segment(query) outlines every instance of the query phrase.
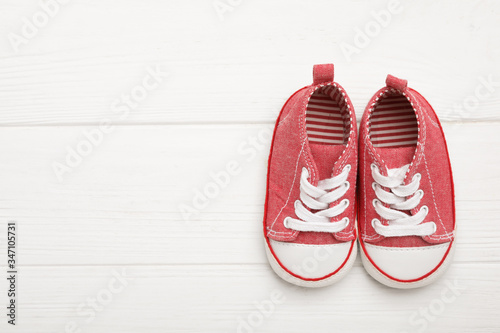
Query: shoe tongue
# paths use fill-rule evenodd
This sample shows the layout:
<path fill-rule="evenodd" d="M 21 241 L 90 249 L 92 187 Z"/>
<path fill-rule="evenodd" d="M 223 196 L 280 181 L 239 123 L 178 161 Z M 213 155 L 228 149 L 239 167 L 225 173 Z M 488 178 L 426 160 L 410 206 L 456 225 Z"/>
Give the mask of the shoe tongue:
<path fill-rule="evenodd" d="M 415 146 L 409 147 L 380 147 L 376 148 L 376 152 L 377 152 L 384 162 L 388 169 L 393 169 L 400 168 L 411 163 L 415 152 Z"/>
<path fill-rule="evenodd" d="M 318 180 L 328 179 L 332 177 L 333 168 L 338 159 L 340 158 L 346 146 L 344 145 L 338 145 L 318 144 L 310 143 L 310 150 L 315 162 L 319 177 L 318 176 Z"/>

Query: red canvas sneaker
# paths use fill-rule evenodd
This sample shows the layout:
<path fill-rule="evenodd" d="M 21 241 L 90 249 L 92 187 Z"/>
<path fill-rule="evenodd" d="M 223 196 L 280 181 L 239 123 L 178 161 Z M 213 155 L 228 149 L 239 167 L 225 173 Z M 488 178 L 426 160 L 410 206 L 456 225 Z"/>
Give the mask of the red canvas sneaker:
<path fill-rule="evenodd" d="M 445 138 L 439 121 L 434 111 L 426 99 L 413 89 L 407 87 L 407 81 L 389 75 L 386 82 L 387 86 L 379 90 L 370 101 L 363 116 L 360 127 L 359 156 L 359 203 L 358 222 L 362 259 L 365 268 L 372 277 L 387 286 L 399 288 L 413 288 L 429 284 L 442 274 L 450 263 L 454 247 L 455 217 L 453 180 Z"/>
<path fill-rule="evenodd" d="M 356 120 L 352 104 L 343 88 L 333 81 L 333 64 L 314 66 L 313 75 L 314 83 L 299 90 L 290 97 L 282 109 L 275 127 L 269 160 L 266 199 L 264 217 L 264 232 L 267 255 L 272 268 L 280 277 L 293 284 L 310 287 L 318 287 L 328 285 L 340 279 L 351 267 L 356 257 L 355 202 L 357 163 L 357 133 Z"/>

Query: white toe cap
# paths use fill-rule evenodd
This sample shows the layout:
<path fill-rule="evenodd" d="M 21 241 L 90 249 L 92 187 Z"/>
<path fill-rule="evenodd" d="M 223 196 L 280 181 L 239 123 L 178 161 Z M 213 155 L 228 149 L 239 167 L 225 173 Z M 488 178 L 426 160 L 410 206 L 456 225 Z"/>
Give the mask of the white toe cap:
<path fill-rule="evenodd" d="M 290 272 L 300 277 L 307 279 L 315 279 L 327 276 L 338 270 L 346 260 L 351 252 L 353 242 L 346 242 L 335 244 L 326 244 L 322 245 L 310 244 L 299 244 L 269 240 L 274 254 L 281 264 L 284 267 Z"/>
<path fill-rule="evenodd" d="M 394 279 L 403 280 L 413 280 L 418 279 L 430 273 L 441 263 L 449 248 L 451 243 L 449 242 L 443 244 L 421 247 L 404 248 L 392 247 L 383 247 L 364 243 L 366 253 L 374 264 L 384 273 Z"/>

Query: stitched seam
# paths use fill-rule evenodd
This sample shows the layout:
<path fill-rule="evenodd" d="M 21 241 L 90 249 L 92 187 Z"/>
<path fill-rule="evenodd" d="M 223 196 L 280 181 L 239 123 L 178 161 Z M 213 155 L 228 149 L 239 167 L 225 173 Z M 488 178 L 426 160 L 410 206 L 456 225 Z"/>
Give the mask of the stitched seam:
<path fill-rule="evenodd" d="M 425 111 L 425 113 L 434 127 L 439 128 L 439 125 L 435 122 L 433 120 L 427 111 Z"/>
<path fill-rule="evenodd" d="M 349 231 L 341 231 L 334 233 L 334 234 L 342 236 L 343 235 L 348 236 L 352 234 L 354 232 L 351 230 Z M 349 158 L 352 152 L 352 149 L 350 149 L 345 159 L 344 160 L 345 163 Z M 341 164 L 342 168 L 339 169 L 341 169 L 343 168 L 343 164 L 342 166 Z M 338 221 L 342 220 L 343 219 L 339 219 Z M 352 221 L 349 221 L 349 225 L 351 222 Z"/>
<path fill-rule="evenodd" d="M 338 232 L 334 234 L 339 235 L 339 237 L 347 237 L 353 235 L 353 231 L 346 232 L 342 231 L 343 232 Z"/>
<path fill-rule="evenodd" d="M 302 145 L 301 149 L 297 158 L 295 169 L 294 178 L 289 192 L 288 197 L 285 203 L 282 207 L 271 225 L 269 229 L 272 229 L 275 223 L 285 207 L 286 207 L 290 198 L 297 176 L 297 170 L 300 158 L 300 157 L 302 154 L 305 144 L 306 141 L 304 140 L 302 144 Z"/>
<path fill-rule="evenodd" d="M 286 232 L 270 230 L 269 233 L 269 234 L 278 236 L 280 235 L 284 235 L 283 237 L 287 236 L 291 233 L 290 232 Z"/>
<path fill-rule="evenodd" d="M 385 91 L 379 93 L 379 94 L 371 105 L 369 111 L 368 109 L 367 125 L 366 130 L 367 128 L 367 134 L 365 138 L 365 143 L 366 147 L 368 147 L 369 154 L 371 155 L 374 160 L 375 164 L 381 169 L 381 166 L 378 162 L 378 160 L 383 160 L 377 152 L 371 150 L 371 144 L 368 144 L 370 135 L 369 133 L 371 128 L 371 117 L 375 108 L 378 104 L 380 100 L 382 97 L 386 97 L 389 92 L 393 92 L 395 90 L 387 90 Z M 373 154 L 375 154 L 378 158 L 377 160 Z"/>
<path fill-rule="evenodd" d="M 351 135 L 354 131 L 354 125 L 352 115 L 353 117 L 353 113 L 347 100 L 346 93 L 340 86 L 338 86 L 334 83 L 333 82 L 333 86 L 341 92 L 339 93 L 343 96 L 343 101 L 342 101 L 345 105 L 345 107 L 341 111 L 345 114 L 347 108 L 348 115 L 349 113 L 349 117 L 350 125 L 349 123 L 350 130 L 348 140 L 346 145 L 346 149 L 342 152 L 342 156 L 348 146 L 349 147 L 350 147 Z M 344 126 L 345 128 L 345 123 Z"/>
<path fill-rule="evenodd" d="M 344 99 L 344 103 L 346 107 L 347 108 L 344 108 L 343 112 L 347 111 L 348 112 L 350 124 L 349 123 L 350 130 L 348 139 L 346 147 L 342 153 L 341 156 L 342 156 L 349 146 L 349 150 L 347 156 L 346 156 L 341 164 L 339 169 L 342 170 L 345 166 L 351 155 L 353 150 L 353 147 L 349 144 L 351 144 L 351 136 L 354 132 L 354 130 L 353 113 L 347 100 L 346 93 L 340 87 L 336 86 L 336 87 L 341 93 Z M 348 237 L 354 235 L 353 230 L 348 230 L 350 231 L 341 231 L 336 233 L 334 233 L 340 237 L 345 236 L 343 237 Z"/>
<path fill-rule="evenodd" d="M 422 251 L 433 250 L 437 248 L 441 248 L 448 247 L 448 244 L 434 245 L 422 247 L 410 248 L 397 248 L 385 247 L 377 246 L 369 244 L 365 244 L 366 247 L 378 250 L 394 252 L 417 252 Z"/>
<path fill-rule="evenodd" d="M 311 91 L 305 103 L 302 107 L 301 109 L 306 110 L 300 116 L 300 124 L 305 126 L 300 126 L 300 132 L 304 141 L 305 144 L 306 140 L 308 143 L 308 137 L 306 127 L 306 118 L 307 106 L 313 94 L 320 88 L 324 86 L 325 85 L 320 85 Z M 311 179 L 316 179 L 316 172 L 314 168 L 312 168 L 312 162 L 311 162 L 309 154 L 305 154 L 305 160 L 308 170 L 311 174 Z"/>
<path fill-rule="evenodd" d="M 407 171 L 407 174 L 411 170 L 413 165 L 416 167 L 420 164 L 425 149 L 426 135 L 426 123 L 424 117 L 420 117 L 420 114 L 423 114 L 422 108 L 419 103 L 417 98 L 414 96 L 416 107 L 413 102 L 406 93 L 402 94 L 407 98 L 408 102 L 412 105 L 412 108 L 416 111 L 417 109 L 421 112 L 416 112 L 417 128 L 418 138 L 422 137 L 422 142 L 419 140 L 417 140 L 417 147 L 416 152 L 420 147 L 420 152 L 418 157 L 416 161 L 412 161 Z M 421 128 L 420 123 L 422 123 L 422 131 L 420 130 Z"/>
<path fill-rule="evenodd" d="M 434 121 L 430 115 L 427 111 L 427 108 L 422 109 L 422 108 L 420 109 L 426 114 L 429 119 L 432 124 L 437 128 L 439 128 L 439 125 L 435 122 Z M 417 104 L 421 105 L 418 102 L 419 97 L 417 96 L 415 96 L 416 100 L 417 100 Z"/>
<path fill-rule="evenodd" d="M 449 233 L 448 232 L 446 228 L 443 223 L 441 218 L 439 212 L 435 199 L 435 193 L 434 195 L 432 180 L 431 180 L 427 164 L 425 156 L 424 155 L 424 160 L 426 172 L 430 183 L 431 191 L 433 199 L 433 201 L 438 217 L 439 220 L 442 226 L 445 233 Z"/>
<path fill-rule="evenodd" d="M 351 146 L 346 156 L 341 164 L 339 168 L 339 170 L 342 170 L 345 166 L 346 165 L 348 160 L 351 155 L 353 149 L 351 149 Z M 348 148 L 346 148 L 342 154 L 343 155 L 345 151 Z"/>
<path fill-rule="evenodd" d="M 286 120 L 289 116 L 290 116 L 291 112 L 287 112 L 289 113 L 278 123 L 277 128 L 279 128 Z"/>
<path fill-rule="evenodd" d="M 272 235 L 278 236 L 281 237 L 281 236 L 278 235 L 286 235 L 284 236 L 288 235 L 291 233 L 289 232 L 283 232 L 279 231 L 269 230 L 269 234 Z M 285 236 L 282 237 L 283 238 Z"/>
<path fill-rule="evenodd" d="M 437 236 L 432 236 L 434 235 L 429 236 L 430 239 L 435 240 L 450 239 L 454 236 L 454 232 L 451 232 L 447 233 L 443 235 Z"/>
<path fill-rule="evenodd" d="M 365 232 L 366 234 L 368 220 L 367 216 L 367 212 L 366 197 L 367 197 L 366 192 L 367 185 L 366 184 L 366 157 L 365 155 L 364 161 L 364 165 L 363 169 L 364 175 L 364 179 L 363 190 L 364 194 L 365 218 Z M 375 157 L 369 148 L 370 148 L 368 144 L 368 135 L 366 135 L 365 138 L 365 142 L 366 150 L 372 158 L 376 165 L 381 169 L 380 165 Z M 382 236 L 378 234 L 373 235 L 368 237 L 365 233 L 364 237 L 367 239 L 372 240 L 377 240 L 382 238 Z"/>
<path fill-rule="evenodd" d="M 324 246 L 335 247 L 339 247 L 344 245 L 344 243 L 332 244 L 310 244 L 292 243 L 282 243 L 277 246 L 301 247 L 308 248 L 321 248 Z"/>
<path fill-rule="evenodd" d="M 368 240 L 373 241 L 371 240 L 376 240 L 381 236 L 377 234 L 376 235 L 368 236 L 369 235 L 364 235 L 363 238 L 364 240 Z"/>

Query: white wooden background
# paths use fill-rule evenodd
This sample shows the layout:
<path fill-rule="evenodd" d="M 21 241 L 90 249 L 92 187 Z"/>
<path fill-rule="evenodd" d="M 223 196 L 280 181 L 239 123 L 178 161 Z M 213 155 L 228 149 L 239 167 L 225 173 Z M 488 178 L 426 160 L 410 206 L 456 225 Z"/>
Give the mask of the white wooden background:
<path fill-rule="evenodd" d="M 0 281 L 0 332 L 333 332 L 500 332 L 500 179 L 500 5 L 498 1 L 403 1 L 385 26 L 377 30 L 373 13 L 389 9 L 388 1 L 210 1 L 73 0 L 63 5 L 44 23 L 39 1 L 1 0 L 0 9 Z M 261 231 L 270 129 L 284 101 L 297 89 L 310 83 L 313 63 L 335 62 L 335 77 L 351 96 L 359 119 L 370 96 L 383 85 L 387 73 L 405 78 L 432 103 L 442 121 L 448 140 L 454 170 L 459 234 L 455 261 L 445 276 L 429 287 L 409 291 L 391 290 L 370 279 L 358 259 L 349 275 L 335 286 L 313 290 L 298 288 L 281 281 L 266 263 Z M 5 244 L 7 220 L 18 222 L 19 297 L 17 326 L 7 325 L 6 264 Z M 86 140 L 84 130 L 95 130 L 106 118 L 115 126 L 60 182 L 53 170 L 54 162 L 63 163 L 68 151 Z M 191 204 L 196 191 L 211 185 L 210 172 L 221 172 L 230 163 L 237 163 L 239 172 L 197 213 L 185 219 L 179 209 Z M 170 73 L 126 116 L 114 113 L 111 105 L 142 83 L 150 68 Z M 38 16 L 40 27 L 15 50 L 12 43 L 13 34 L 21 38 L 26 21 Z M 368 46 L 355 43 L 357 31 L 371 28 Z M 348 44 L 359 49 L 349 58 L 340 49 Z M 115 280 L 115 274 L 126 274 L 122 285 Z M 220 17 L 214 6 L 227 9 Z M 109 284 L 122 289 L 111 294 Z"/>

